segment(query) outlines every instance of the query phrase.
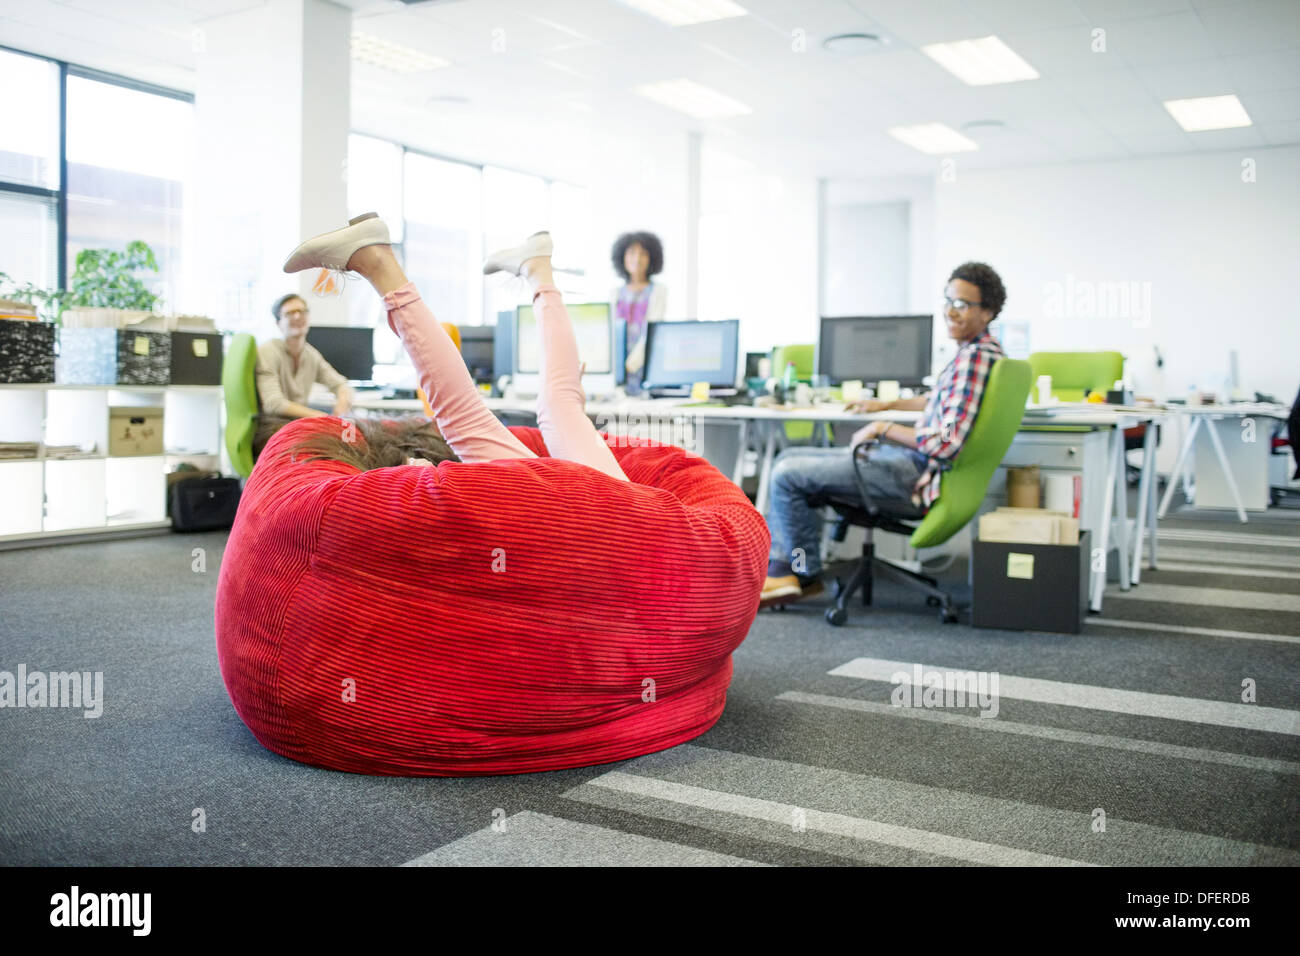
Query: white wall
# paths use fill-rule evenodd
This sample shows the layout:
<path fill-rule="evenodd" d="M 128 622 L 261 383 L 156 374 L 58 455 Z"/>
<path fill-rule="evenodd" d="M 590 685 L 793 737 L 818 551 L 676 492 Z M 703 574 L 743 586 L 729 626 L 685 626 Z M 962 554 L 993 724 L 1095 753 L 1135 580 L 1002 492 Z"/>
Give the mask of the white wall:
<path fill-rule="evenodd" d="M 827 316 L 904 314 L 907 308 L 911 265 L 909 228 L 910 202 L 828 204 L 823 211 L 821 286 L 821 312 Z"/>
<path fill-rule="evenodd" d="M 1300 334 L 1290 300 L 1300 255 L 1300 147 L 1286 147 L 999 170 L 962 171 L 954 182 L 935 182 L 936 239 L 930 285 L 937 289 L 952 266 L 967 259 L 985 260 L 1001 273 L 1009 293 L 1004 318 L 1029 320 L 1032 350 L 1118 349 L 1129 357 L 1139 393 L 1181 397 L 1190 386 L 1222 390 L 1231 349 L 1238 353 L 1241 386 L 1290 400 L 1300 376 L 1295 357 Z M 1243 182 L 1243 160 L 1254 159 L 1255 182 Z M 1163 379 L 1154 371 L 1154 345 L 1165 355 Z"/>
<path fill-rule="evenodd" d="M 699 316 L 682 316 L 706 319 L 740 318 L 740 351 L 766 351 L 777 345 L 815 342 L 818 332 L 817 292 L 818 282 L 818 201 L 816 180 L 782 177 L 743 157 L 729 158 L 710 151 L 706 137 L 701 192 Z"/>

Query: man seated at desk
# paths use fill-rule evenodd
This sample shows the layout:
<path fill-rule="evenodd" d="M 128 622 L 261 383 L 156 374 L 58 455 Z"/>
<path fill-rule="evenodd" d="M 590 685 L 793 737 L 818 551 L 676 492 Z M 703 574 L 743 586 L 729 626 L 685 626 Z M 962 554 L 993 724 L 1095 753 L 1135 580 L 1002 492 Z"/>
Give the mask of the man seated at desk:
<path fill-rule="evenodd" d="M 928 510 L 940 494 L 941 472 L 959 452 L 974 422 L 992 364 L 1005 354 L 987 328 L 1003 307 L 1006 295 L 999 275 L 987 264 L 968 262 L 953 270 L 944 292 L 944 312 L 950 337 L 958 343 L 958 352 L 938 377 L 934 390 L 926 397 L 885 401 L 867 399 L 849 404 L 849 411 L 874 412 L 894 409 L 924 411 L 915 428 L 884 420 L 871 421 L 853 435 L 849 448 L 794 447 L 781 452 L 773 466 L 768 524 L 772 534 L 772 547 L 761 602 L 796 600 L 822 592 L 821 546 L 823 526 L 822 510 L 809 505 L 810 497 L 827 493 L 857 498 L 859 489 L 854 472 L 852 446 L 874 440 L 881 442 L 861 470 L 869 492 L 876 501 L 908 502 L 921 511 Z"/>
<path fill-rule="evenodd" d="M 353 393 L 346 383 L 346 378 L 329 364 L 317 349 L 308 343 L 306 337 L 310 322 L 307 302 L 295 293 L 279 299 L 271 309 L 282 337 L 271 340 L 259 346 L 256 367 L 256 382 L 260 404 L 259 426 L 253 449 L 254 460 L 259 456 L 262 447 L 272 434 L 289 421 L 297 418 L 346 415 L 351 409 Z M 327 386 L 337 399 L 331 414 L 307 406 L 313 385 L 318 382 Z"/>

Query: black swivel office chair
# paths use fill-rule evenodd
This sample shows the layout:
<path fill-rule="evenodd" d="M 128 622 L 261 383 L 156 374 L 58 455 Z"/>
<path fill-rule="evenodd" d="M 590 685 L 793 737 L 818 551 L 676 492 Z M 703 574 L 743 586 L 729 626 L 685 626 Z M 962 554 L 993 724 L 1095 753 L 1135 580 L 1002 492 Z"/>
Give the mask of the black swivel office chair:
<path fill-rule="evenodd" d="M 896 582 L 924 593 L 930 606 L 941 608 L 940 617 L 945 624 L 957 622 L 957 610 L 946 593 L 939 589 L 937 580 L 874 557 L 874 530 L 913 536 L 926 513 L 907 501 L 878 501 L 872 498 L 862 477 L 861 468 L 878 443 L 865 443 L 853 447 L 853 457 L 859 493 L 857 498 L 824 494 L 811 497 L 808 503 L 814 507 L 832 507 L 838 516 L 832 531 L 833 541 L 844 542 L 850 524 L 864 528 L 865 534 L 861 558 L 846 582 L 836 577 L 831 584 L 835 605 L 826 611 L 826 620 L 837 627 L 847 620 L 847 603 L 860 588 L 864 607 L 872 605 L 874 577 L 877 573 Z"/>

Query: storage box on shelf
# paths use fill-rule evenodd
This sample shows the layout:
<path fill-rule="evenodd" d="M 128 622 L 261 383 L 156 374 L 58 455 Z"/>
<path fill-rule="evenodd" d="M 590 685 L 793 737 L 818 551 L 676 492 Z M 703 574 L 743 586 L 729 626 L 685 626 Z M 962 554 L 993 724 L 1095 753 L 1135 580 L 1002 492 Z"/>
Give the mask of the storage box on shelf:
<path fill-rule="evenodd" d="M 30 319 L 16 318 L 2 318 L 0 322 L 0 383 L 29 384 L 51 383 L 55 381 L 55 350 L 56 330 L 53 324 Z"/>

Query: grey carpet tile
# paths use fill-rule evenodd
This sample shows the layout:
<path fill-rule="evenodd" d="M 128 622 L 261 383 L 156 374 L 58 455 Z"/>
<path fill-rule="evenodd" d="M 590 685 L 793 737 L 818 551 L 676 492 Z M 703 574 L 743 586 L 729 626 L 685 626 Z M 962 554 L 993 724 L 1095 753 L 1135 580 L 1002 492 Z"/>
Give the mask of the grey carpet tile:
<path fill-rule="evenodd" d="M 1258 707 L 1300 710 L 1300 644 L 1200 634 L 1198 630 L 1300 636 L 1295 581 L 1170 568 L 1142 573 L 1146 586 L 1107 594 L 1104 612 L 1076 636 L 943 626 L 919 596 L 881 582 L 873 609 L 855 604 L 844 628 L 825 623 L 826 597 L 759 615 L 738 654 L 727 708 L 717 726 L 687 746 L 632 761 L 554 773 L 489 778 L 401 779 L 339 774 L 293 763 L 263 749 L 234 714 L 217 669 L 211 611 L 226 535 L 212 532 L 0 552 L 0 667 L 103 672 L 104 714 L 95 720 L 66 709 L 0 710 L 0 862 L 50 864 L 499 864 L 582 865 L 599 858 L 639 865 L 916 865 L 980 865 L 1017 860 L 1044 862 L 1294 863 L 1300 848 L 1300 738 L 1290 735 L 1002 695 L 992 721 L 970 708 L 901 713 L 891 705 L 892 683 L 830 673 L 861 658 L 990 671 L 1026 679 L 1205 701 L 1238 703 L 1243 679 L 1254 680 Z M 1181 515 L 1162 524 L 1161 548 L 1219 552 L 1233 568 L 1279 568 L 1300 553 L 1300 527 L 1279 521 L 1248 524 Z M 1099 807 L 1107 814 L 1105 843 L 1075 832 Z M 964 561 L 943 572 L 943 586 L 969 601 Z M 514 822 L 519 841 L 503 844 L 492 823 Z M 202 548 L 207 570 L 192 571 L 193 548 Z M 191 824 L 201 807 L 206 828 L 199 834 Z M 1182 599 L 1198 591 L 1212 603 Z"/>

